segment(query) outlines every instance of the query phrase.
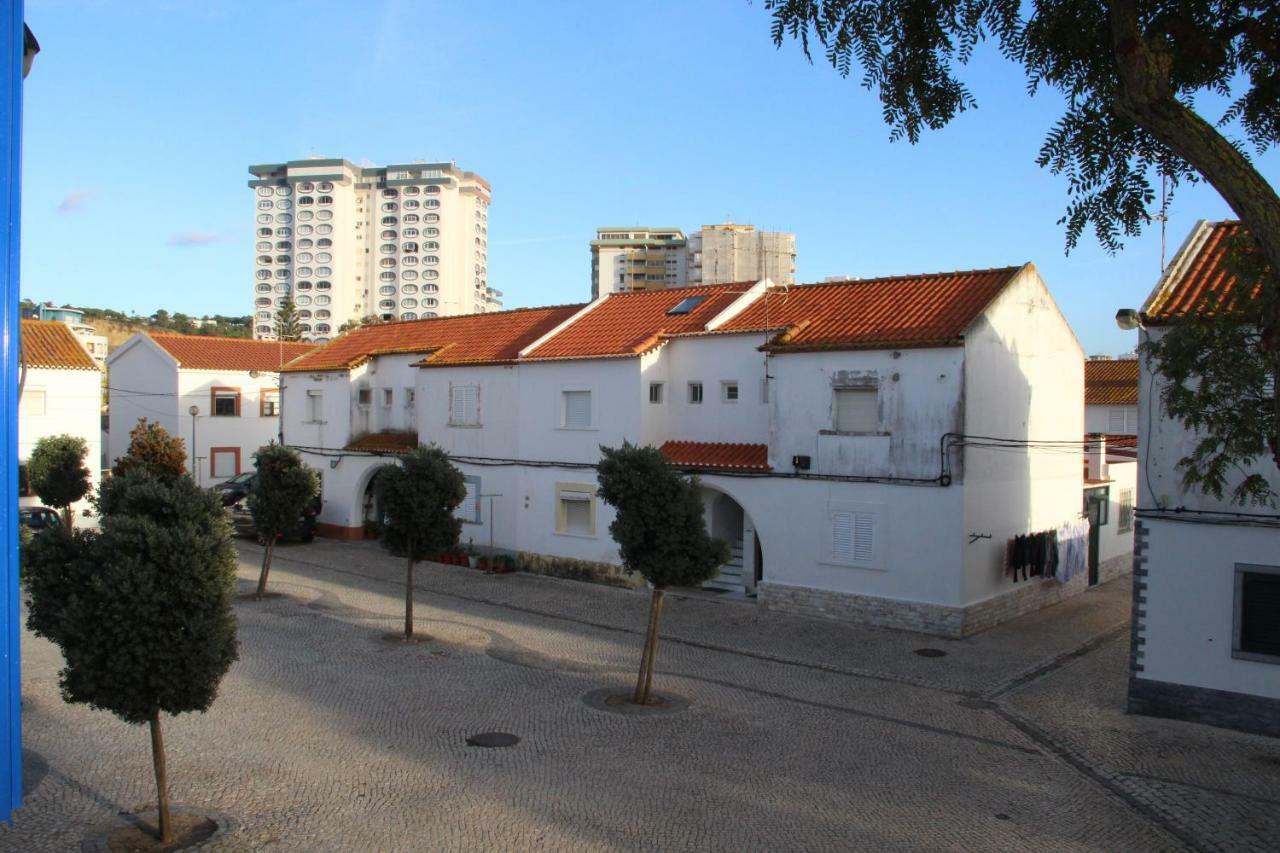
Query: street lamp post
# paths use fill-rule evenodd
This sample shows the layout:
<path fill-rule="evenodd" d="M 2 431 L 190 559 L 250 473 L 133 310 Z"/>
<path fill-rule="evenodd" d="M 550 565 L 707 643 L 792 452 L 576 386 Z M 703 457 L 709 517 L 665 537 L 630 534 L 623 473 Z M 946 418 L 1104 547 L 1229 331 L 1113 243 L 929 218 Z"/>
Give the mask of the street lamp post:
<path fill-rule="evenodd" d="M 199 476 L 197 464 L 196 433 L 196 419 L 199 413 L 199 407 L 193 403 L 189 408 L 188 411 L 192 419 L 191 461 L 193 479 L 199 484 Z"/>

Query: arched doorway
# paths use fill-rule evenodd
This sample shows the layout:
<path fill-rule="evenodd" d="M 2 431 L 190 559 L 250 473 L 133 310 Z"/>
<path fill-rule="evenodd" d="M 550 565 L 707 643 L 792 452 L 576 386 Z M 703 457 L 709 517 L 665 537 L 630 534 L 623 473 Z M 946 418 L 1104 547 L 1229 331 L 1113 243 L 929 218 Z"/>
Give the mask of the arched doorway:
<path fill-rule="evenodd" d="M 362 507 L 361 516 L 365 539 L 375 539 L 380 536 L 384 518 L 379 481 L 382 474 L 392 466 L 388 465 L 383 465 L 374 469 L 368 478 L 362 497 Z"/>
<path fill-rule="evenodd" d="M 762 554 L 754 526 L 749 516 L 738 501 L 728 494 L 704 486 L 703 495 L 707 527 L 712 536 L 727 543 L 730 553 L 729 559 L 714 578 L 704 583 L 703 588 L 754 595 L 756 584 L 762 575 Z"/>

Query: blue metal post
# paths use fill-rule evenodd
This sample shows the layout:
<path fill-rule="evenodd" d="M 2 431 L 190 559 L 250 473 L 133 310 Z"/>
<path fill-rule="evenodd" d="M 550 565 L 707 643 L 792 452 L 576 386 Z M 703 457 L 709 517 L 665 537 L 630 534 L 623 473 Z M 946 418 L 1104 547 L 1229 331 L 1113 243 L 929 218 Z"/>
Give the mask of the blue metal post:
<path fill-rule="evenodd" d="M 3 379 L 0 461 L 0 629 L 0 818 L 9 821 L 22 799 L 22 767 L 19 584 L 17 521 L 18 514 L 17 485 L 19 320 L 20 174 L 22 82 L 24 51 L 24 0 L 6 0 L 0 47 L 3 69 L 0 80 L 0 229 L 5 254 L 0 274 L 0 375 Z"/>

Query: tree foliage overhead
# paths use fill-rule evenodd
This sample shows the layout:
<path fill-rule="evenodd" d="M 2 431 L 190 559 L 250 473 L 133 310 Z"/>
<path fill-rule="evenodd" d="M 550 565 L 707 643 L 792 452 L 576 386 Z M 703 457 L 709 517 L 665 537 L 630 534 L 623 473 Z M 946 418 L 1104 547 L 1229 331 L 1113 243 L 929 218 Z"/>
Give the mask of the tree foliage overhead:
<path fill-rule="evenodd" d="M 386 520 L 382 533 L 383 544 L 391 551 L 417 561 L 456 546 L 461 530 L 461 522 L 453 513 L 466 495 L 463 475 L 452 464 L 442 449 L 433 445 L 416 447 L 403 456 L 400 465 L 384 468 L 378 479 L 378 487 Z"/>
<path fill-rule="evenodd" d="M 159 423 L 149 423 L 145 417 L 140 419 L 130 432 L 130 444 L 125 455 L 117 459 L 112 470 L 113 476 L 119 476 L 134 470 L 143 469 L 154 474 L 178 477 L 186 473 L 188 460 L 184 440 L 170 435 Z"/>
<path fill-rule="evenodd" d="M 91 487 L 91 473 L 85 465 L 88 449 L 87 442 L 81 437 L 63 434 L 39 439 L 31 454 L 27 467 L 27 474 L 30 487 L 45 505 L 67 511 L 70 506 L 87 495 Z"/>
<path fill-rule="evenodd" d="M 710 536 L 706 529 L 703 505 L 696 482 L 688 480 L 675 471 L 657 449 L 624 443 L 621 448 L 601 447 L 602 459 L 598 466 L 599 496 L 617 510 L 609 531 L 618 544 L 624 567 L 643 575 L 657 590 L 672 586 L 692 586 L 710 579 L 729 557 L 727 544 Z"/>
<path fill-rule="evenodd" d="M 1271 0 L 1230 3 L 1209 0 L 767 0 L 774 43 L 797 39 L 810 59 L 815 42 L 842 76 L 860 68 L 864 87 L 877 91 L 892 138 L 916 141 L 923 129 L 941 127 L 977 103 L 959 74 L 980 42 L 992 38 L 1006 58 L 1023 66 L 1030 93 L 1047 86 L 1065 96 L 1064 114 L 1048 131 L 1037 162 L 1067 180 L 1068 205 L 1062 219 L 1069 251 L 1089 228 L 1108 251 L 1116 251 L 1153 219 L 1154 181 L 1167 180 L 1171 193 L 1180 183 L 1206 180 L 1241 219 L 1252 243 L 1237 250 L 1242 263 L 1256 263 L 1262 296 L 1247 311 L 1203 313 L 1174 325 L 1151 353 L 1163 377 L 1177 386 L 1164 394 L 1165 408 L 1188 428 L 1209 433 L 1181 463 L 1185 482 L 1220 497 L 1230 480 L 1244 487 L 1231 489 L 1234 501 L 1272 501 L 1265 478 L 1245 471 L 1270 450 L 1270 461 L 1280 467 L 1280 275 L 1280 197 L 1250 160 L 1249 148 L 1260 154 L 1280 141 L 1280 5 Z M 1197 98 L 1207 95 L 1227 101 L 1220 114 L 1207 119 L 1197 111 Z"/>

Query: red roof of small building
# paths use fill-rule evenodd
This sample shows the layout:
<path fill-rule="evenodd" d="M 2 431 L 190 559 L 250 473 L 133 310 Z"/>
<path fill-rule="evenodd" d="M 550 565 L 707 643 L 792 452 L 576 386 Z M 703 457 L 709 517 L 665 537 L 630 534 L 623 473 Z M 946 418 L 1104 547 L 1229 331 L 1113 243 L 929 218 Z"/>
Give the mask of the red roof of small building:
<path fill-rule="evenodd" d="M 418 366 L 439 366 L 461 364 L 507 362 L 514 360 L 522 348 L 530 344 L 581 309 L 583 305 L 566 305 L 437 318 L 372 325 L 352 330 L 289 365 L 286 372 L 345 370 L 359 366 L 374 356 L 397 354 L 419 354 L 427 356 Z"/>
<path fill-rule="evenodd" d="M 943 346 L 960 344 L 964 332 L 1024 267 L 1013 266 L 1004 268 L 858 280 L 774 289 L 719 328 L 720 332 L 736 332 L 785 330 L 766 345 L 773 352 Z"/>
<path fill-rule="evenodd" d="M 386 431 L 363 436 L 349 443 L 345 449 L 352 451 L 402 453 L 418 446 L 419 440 L 417 434 L 413 432 L 395 431 Z"/>
<path fill-rule="evenodd" d="M 521 360 L 620 357 L 639 355 L 659 345 L 666 335 L 704 331 L 706 324 L 755 284 L 748 282 L 730 284 L 612 293 L 571 325 L 529 353 Z M 685 300 L 698 297 L 702 300 L 686 313 L 670 314 L 671 310 Z"/>
<path fill-rule="evenodd" d="M 767 460 L 767 445 L 681 441 L 667 441 L 660 447 L 660 451 L 673 466 L 688 469 L 767 472 L 771 470 Z"/>
<path fill-rule="evenodd" d="M 1142 311 L 1144 322 L 1149 325 L 1164 325 L 1190 315 L 1210 315 L 1223 310 L 1230 312 L 1241 300 L 1252 301 L 1261 293 L 1261 282 L 1253 282 L 1244 287 L 1229 269 L 1228 257 L 1231 246 L 1239 244 L 1238 238 L 1248 236 L 1240 221 L 1225 220 L 1217 222 L 1200 221 L 1194 228 L 1148 299 Z M 1250 250 L 1252 245 L 1246 242 L 1243 247 Z"/>
<path fill-rule="evenodd" d="M 55 369 L 100 370 L 99 366 L 88 354 L 67 324 L 57 321 L 21 320 L 21 363 L 28 368 L 51 368 Z"/>
<path fill-rule="evenodd" d="M 1085 362 L 1085 403 L 1092 405 L 1136 405 L 1138 389 L 1138 363 L 1135 358 L 1110 360 L 1090 360 Z"/>
<path fill-rule="evenodd" d="M 196 370 L 248 371 L 277 372 L 291 361 L 317 348 L 317 344 L 206 336 L 148 333 L 149 338 L 173 357 L 181 368 Z"/>

